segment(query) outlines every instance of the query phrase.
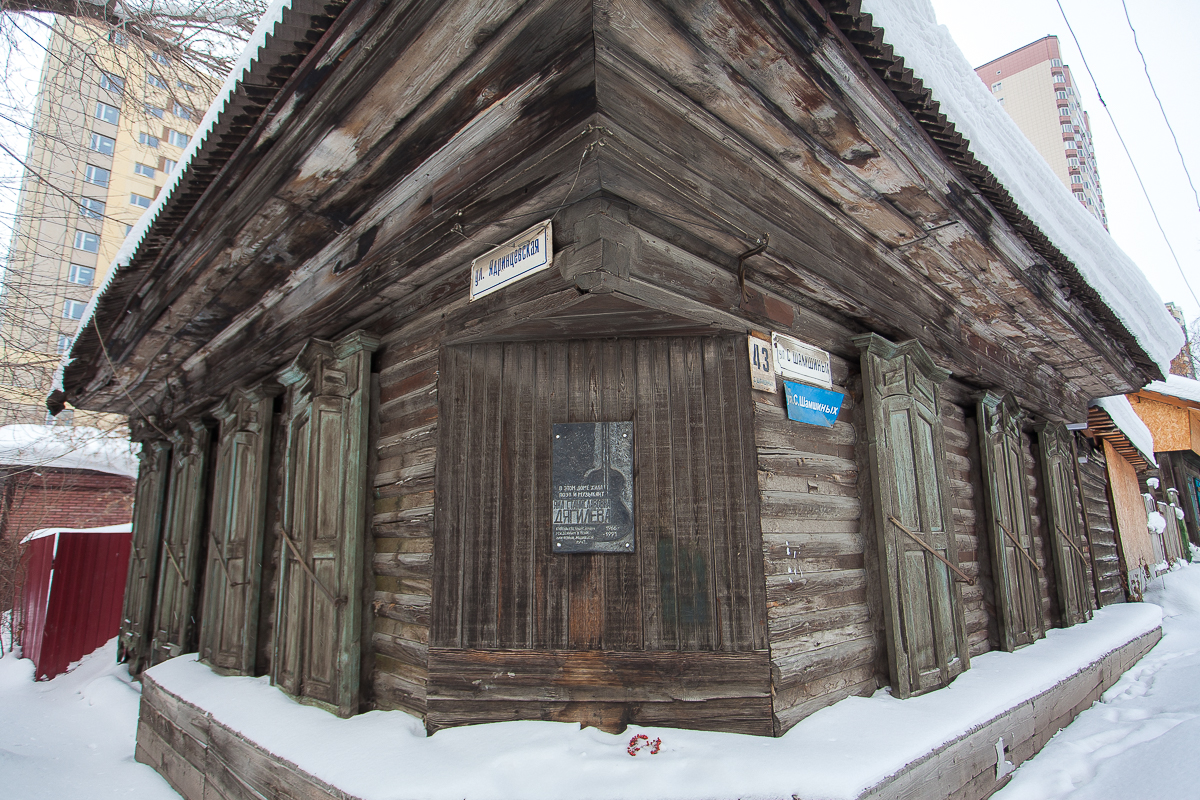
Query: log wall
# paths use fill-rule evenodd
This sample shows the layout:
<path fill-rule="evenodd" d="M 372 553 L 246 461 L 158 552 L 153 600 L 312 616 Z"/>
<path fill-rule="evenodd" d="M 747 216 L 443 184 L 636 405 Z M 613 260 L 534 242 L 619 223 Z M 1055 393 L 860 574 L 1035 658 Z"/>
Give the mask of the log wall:
<path fill-rule="evenodd" d="M 974 585 L 961 585 L 965 625 L 971 657 L 994 649 L 997 639 L 993 609 L 990 554 L 984 533 L 985 515 L 981 485 L 978 438 L 975 426 L 973 404 L 959 386 L 950 385 L 944 391 L 940 412 L 943 421 L 948 463 L 946 473 L 951 492 L 959 565 L 963 572 L 976 579 Z"/>
<path fill-rule="evenodd" d="M 1080 464 L 1080 475 L 1088 519 L 1088 534 L 1092 551 L 1092 562 L 1099 605 L 1103 607 L 1115 603 L 1125 602 L 1126 598 L 1120 572 L 1120 559 L 1107 482 L 1107 467 L 1103 448 L 1097 448 L 1088 441 L 1079 442 L 1077 437 L 1078 455 L 1087 460 Z"/>
<path fill-rule="evenodd" d="M 782 385 L 775 393 L 755 392 L 755 433 L 760 491 L 773 694 L 776 732 L 782 732 L 815 710 L 852 694 L 869 695 L 886 679 L 886 656 L 877 604 L 873 615 L 868 593 L 879 584 L 867 572 L 866 551 L 874 546 L 863 497 L 871 496 L 860 475 L 857 451 L 862 433 L 860 400 L 848 392 L 851 375 L 857 378 L 858 364 L 835 358 L 832 362 L 836 390 L 848 393 L 838 420 L 832 428 L 797 424 L 786 419 Z"/>
<path fill-rule="evenodd" d="M 425 713 L 431 595 L 432 528 L 437 436 L 437 385 L 439 356 L 436 339 L 418 336 L 409 341 L 398 333 L 384 339 L 375 361 L 379 376 L 378 437 L 375 446 L 377 465 L 374 479 L 371 530 L 374 542 L 373 571 L 374 584 L 370 649 L 374 655 L 368 680 L 372 708 L 401 709 L 420 715 Z"/>

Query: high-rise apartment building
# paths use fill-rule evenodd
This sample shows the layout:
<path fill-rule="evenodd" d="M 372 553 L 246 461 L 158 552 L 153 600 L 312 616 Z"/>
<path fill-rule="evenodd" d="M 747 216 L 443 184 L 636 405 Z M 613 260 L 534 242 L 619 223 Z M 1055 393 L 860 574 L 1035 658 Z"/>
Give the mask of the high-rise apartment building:
<path fill-rule="evenodd" d="M 1082 107 L 1079 94 L 1074 86 L 1070 68 L 1062 62 L 1057 36 L 1049 35 L 977 68 L 976 72 L 1046 161 L 1085 208 L 1107 227 L 1102 190 L 1096 164 L 1088 116 Z"/>
<path fill-rule="evenodd" d="M 76 331 L 92 293 L 104 282 L 107 270 L 129 230 L 163 188 L 213 96 L 212 80 L 128 40 L 108 27 L 57 16 L 43 68 L 7 264 L 4 268 L 0 312 L 0 424 L 47 421 L 43 402 L 54 371 Z"/>

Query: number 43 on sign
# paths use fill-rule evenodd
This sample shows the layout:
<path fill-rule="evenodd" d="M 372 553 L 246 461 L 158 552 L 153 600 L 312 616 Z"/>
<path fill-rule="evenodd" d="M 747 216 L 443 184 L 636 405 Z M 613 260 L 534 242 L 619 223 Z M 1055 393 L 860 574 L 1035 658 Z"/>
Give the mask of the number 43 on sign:
<path fill-rule="evenodd" d="M 751 334 L 748 338 L 751 381 L 753 389 L 762 391 L 775 392 L 777 387 L 772 345 L 770 341 Z"/>

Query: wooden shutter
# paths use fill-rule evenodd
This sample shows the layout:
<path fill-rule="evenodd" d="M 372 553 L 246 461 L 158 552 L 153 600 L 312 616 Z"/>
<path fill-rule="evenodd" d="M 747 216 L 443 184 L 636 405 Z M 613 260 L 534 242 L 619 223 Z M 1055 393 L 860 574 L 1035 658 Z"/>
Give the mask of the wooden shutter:
<path fill-rule="evenodd" d="M 266 497 L 274 399 L 283 388 L 273 383 L 235 392 L 213 412 L 220 424 L 204 587 L 205 596 L 200 637 L 200 657 L 214 667 L 238 674 L 254 674 L 257 639 L 263 537 L 266 514 Z"/>
<path fill-rule="evenodd" d="M 938 387 L 950 373 L 936 366 L 916 340 L 896 345 L 872 333 L 853 339 L 861 353 L 870 458 L 889 656 L 894 692 L 900 698 L 944 686 L 969 666 L 961 592 L 956 584 L 957 550 L 945 469 L 944 431 L 938 412 Z"/>
<path fill-rule="evenodd" d="M 291 693 L 317 701 L 344 716 L 357 712 L 361 639 L 363 555 L 364 551 L 370 371 L 370 356 L 379 340 L 359 331 L 335 343 L 312 339 L 280 377 L 289 392 L 284 508 L 272 678 L 275 683 Z"/>
<path fill-rule="evenodd" d="M 1071 434 L 1062 423 L 1044 423 L 1035 427 L 1038 437 L 1044 492 L 1047 508 L 1045 516 L 1055 571 L 1062 625 L 1068 627 L 1091 617 L 1093 591 L 1089 585 L 1086 553 L 1088 548 L 1078 504 L 1079 491 L 1072 462 L 1074 457 L 1071 445 Z"/>
<path fill-rule="evenodd" d="M 131 674 L 137 675 L 148 666 L 152 633 L 153 608 L 157 585 L 158 563 L 170 463 L 171 444 L 161 439 L 142 442 L 134 507 L 132 541 L 119 639 L 118 661 L 128 663 Z"/>
<path fill-rule="evenodd" d="M 152 663 L 157 663 L 193 649 L 197 613 L 206 483 L 210 438 L 209 430 L 198 420 L 172 431 L 172 456 L 167 508 L 158 569 L 159 577 L 152 651 Z"/>
<path fill-rule="evenodd" d="M 977 417 L 988 539 L 992 556 L 993 579 L 1001 648 L 1009 651 L 1043 637 L 1044 627 L 1029 508 L 1028 488 L 1025 481 L 1024 452 L 1021 429 L 1024 414 L 1011 394 L 999 395 L 989 392 L 979 400 Z"/>

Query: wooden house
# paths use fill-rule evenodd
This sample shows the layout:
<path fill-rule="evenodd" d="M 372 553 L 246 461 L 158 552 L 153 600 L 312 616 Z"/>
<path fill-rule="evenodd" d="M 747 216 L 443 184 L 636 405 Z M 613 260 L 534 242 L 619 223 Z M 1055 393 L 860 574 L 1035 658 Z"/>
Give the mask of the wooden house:
<path fill-rule="evenodd" d="M 1111 509 L 1111 523 L 1114 534 L 1115 555 L 1124 590 L 1132 599 L 1141 599 L 1150 581 L 1168 568 L 1169 563 L 1178 559 L 1180 547 L 1168 552 L 1161 532 L 1151 532 L 1148 514 L 1154 509 L 1147 501 L 1145 480 L 1157 465 L 1154 458 L 1154 441 L 1148 430 L 1134 431 L 1140 420 L 1124 397 L 1116 396 L 1097 400 L 1089 409 L 1087 426 L 1084 433 L 1092 438 L 1095 444 L 1095 456 L 1103 465 L 1107 481 L 1107 491 Z"/>
<path fill-rule="evenodd" d="M 191 650 L 220 673 L 264 675 L 295 696 L 345 716 L 367 709 L 405 709 L 429 729 L 514 718 L 577 721 L 613 730 L 634 723 L 777 735 L 822 706 L 887 685 L 901 698 L 945 686 L 987 650 L 1018 648 L 1122 598 L 1113 551 L 1102 463 L 1065 423 L 1084 421 L 1089 398 L 1132 390 L 1163 374 L 1157 355 L 999 183 L 857 3 L 834 0 L 763 5 L 602 0 L 292 1 L 230 92 L 83 326 L 52 404 L 131 414 L 143 450 L 122 650 L 136 669 Z"/>
<path fill-rule="evenodd" d="M 1200 381 L 1177 375 L 1169 375 L 1162 381 L 1156 381 L 1128 397 L 1133 409 L 1153 433 L 1162 492 L 1174 504 L 1183 510 L 1185 516 L 1180 522 L 1190 543 L 1200 545 Z"/>

